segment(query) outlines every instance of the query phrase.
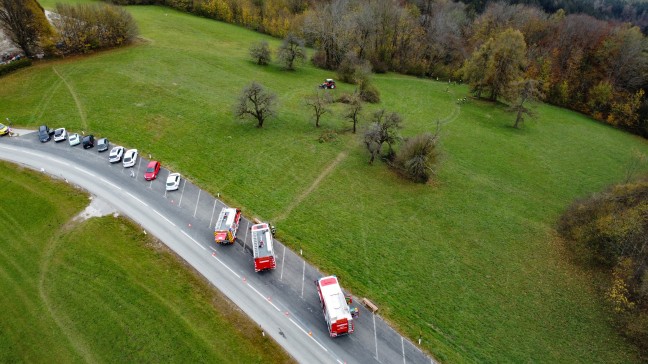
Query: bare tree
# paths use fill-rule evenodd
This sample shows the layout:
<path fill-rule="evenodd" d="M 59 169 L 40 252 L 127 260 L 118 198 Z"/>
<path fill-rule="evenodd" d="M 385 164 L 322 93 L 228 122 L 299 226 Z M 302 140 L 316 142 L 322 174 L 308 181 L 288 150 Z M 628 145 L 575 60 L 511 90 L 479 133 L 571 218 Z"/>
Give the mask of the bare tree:
<path fill-rule="evenodd" d="M 319 123 L 322 115 L 331 111 L 328 106 L 332 101 L 331 95 L 327 92 L 323 91 L 316 91 L 315 93 L 305 97 L 305 104 L 313 110 L 313 114 L 315 121 L 315 127 L 320 127 Z"/>
<path fill-rule="evenodd" d="M 254 81 L 243 89 L 239 97 L 238 102 L 235 108 L 235 115 L 239 118 L 244 118 L 250 116 L 258 121 L 258 128 L 262 127 L 265 121 L 276 114 L 276 95 L 268 91 L 261 85 L 255 81 Z"/>
<path fill-rule="evenodd" d="M 355 135 L 357 128 L 357 124 L 359 120 L 360 113 L 362 110 L 363 106 L 362 102 L 358 93 L 353 93 L 355 94 L 350 95 L 349 100 L 344 116 L 348 120 L 353 123 L 353 132 Z"/>
<path fill-rule="evenodd" d="M 34 0 L 0 0 L 0 28 L 16 46 L 20 47 L 26 56 L 32 58 L 38 52 L 46 38 L 52 35 L 53 31 L 45 17 L 43 8 Z"/>
<path fill-rule="evenodd" d="M 435 164 L 437 160 L 437 155 L 436 148 L 439 136 L 439 125 L 437 122 L 437 130 L 435 134 L 427 133 L 421 134 L 408 139 L 401 148 L 396 157 L 395 164 L 407 178 L 413 181 L 423 183 L 427 182 L 433 174 Z"/>
<path fill-rule="evenodd" d="M 365 144 L 370 154 L 370 159 L 369 163 L 372 164 L 375 159 L 375 157 L 380 155 L 384 143 L 387 143 L 389 147 L 389 155 L 393 155 L 393 145 L 402 139 L 399 134 L 399 130 L 402 129 L 402 118 L 399 114 L 394 112 L 388 113 L 383 109 L 382 109 L 375 112 L 372 117 L 372 123 L 370 127 L 365 133 Z"/>
<path fill-rule="evenodd" d="M 298 37 L 291 33 L 287 35 L 283 42 L 278 51 L 278 57 L 280 61 L 284 66 L 288 70 L 295 70 L 295 63 L 299 63 L 303 62 L 306 56 L 306 50 L 304 46 L 304 40 Z"/>
<path fill-rule="evenodd" d="M 267 65 L 271 60 L 271 54 L 268 43 L 267 41 L 262 41 L 252 45 L 249 50 L 251 56 L 258 65 Z"/>
<path fill-rule="evenodd" d="M 513 127 L 518 128 L 523 121 L 524 123 L 524 117 L 527 116 L 533 117 L 535 115 L 535 111 L 525 106 L 525 102 L 531 102 L 540 99 L 542 96 L 538 86 L 538 81 L 530 79 L 527 79 L 522 81 L 514 83 L 511 87 L 507 98 L 511 99 L 513 103 L 509 107 L 510 111 L 516 112 L 516 119 Z"/>

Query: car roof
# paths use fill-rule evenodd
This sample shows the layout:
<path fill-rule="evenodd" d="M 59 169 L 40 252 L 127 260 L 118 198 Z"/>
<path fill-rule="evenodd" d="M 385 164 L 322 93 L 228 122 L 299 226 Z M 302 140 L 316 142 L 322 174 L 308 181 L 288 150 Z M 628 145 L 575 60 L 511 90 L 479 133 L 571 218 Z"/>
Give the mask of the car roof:
<path fill-rule="evenodd" d="M 151 167 L 157 165 L 155 164 L 159 164 L 159 162 L 158 161 L 151 161 L 148 163 L 148 167 Z"/>
<path fill-rule="evenodd" d="M 107 138 L 100 138 L 98 141 L 99 144 L 106 143 L 108 141 Z"/>

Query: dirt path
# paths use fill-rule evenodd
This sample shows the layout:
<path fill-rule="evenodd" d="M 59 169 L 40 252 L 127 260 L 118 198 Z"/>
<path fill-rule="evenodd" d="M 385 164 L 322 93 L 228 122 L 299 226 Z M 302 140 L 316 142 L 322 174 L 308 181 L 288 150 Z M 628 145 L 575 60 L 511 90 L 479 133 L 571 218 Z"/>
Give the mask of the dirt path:
<path fill-rule="evenodd" d="M 38 287 L 39 295 L 47 311 L 61 331 L 64 334 L 78 354 L 88 363 L 98 363 L 97 359 L 92 351 L 84 341 L 82 337 L 72 329 L 68 318 L 57 313 L 47 293 L 45 283 L 50 264 L 58 247 L 59 237 L 67 231 L 71 229 L 73 222 L 69 222 L 55 235 L 46 243 L 42 259 L 40 263 L 40 273 L 38 281 Z"/>
<path fill-rule="evenodd" d="M 307 189 L 297 196 L 286 209 L 280 215 L 273 219 L 275 222 L 283 220 L 309 195 L 317 188 L 323 179 L 327 176 L 334 170 L 336 166 L 346 158 L 348 154 L 346 151 L 342 151 L 337 155 L 336 159 L 329 164 L 320 174 Z"/>
<path fill-rule="evenodd" d="M 56 74 L 65 84 L 74 100 L 76 105 L 82 122 L 83 130 L 87 130 L 88 128 L 85 112 L 79 99 L 76 93 L 73 88 L 67 80 L 57 71 L 55 67 L 52 67 L 52 69 Z"/>

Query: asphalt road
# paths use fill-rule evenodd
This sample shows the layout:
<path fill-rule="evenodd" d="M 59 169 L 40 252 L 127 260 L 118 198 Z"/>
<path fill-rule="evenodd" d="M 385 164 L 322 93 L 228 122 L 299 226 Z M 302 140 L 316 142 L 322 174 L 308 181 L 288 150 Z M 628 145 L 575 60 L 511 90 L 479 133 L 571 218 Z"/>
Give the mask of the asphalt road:
<path fill-rule="evenodd" d="M 333 339 L 329 337 L 314 283 L 322 274 L 303 260 L 301 256 L 274 240 L 278 266 L 273 271 L 254 273 L 249 232 L 250 220 L 242 218 L 237 243 L 230 246 L 220 246 L 213 242 L 214 221 L 224 204 L 183 178 L 178 191 L 166 192 L 164 183 L 170 171 L 163 168 L 156 180 L 147 183 L 142 176 L 148 160 L 141 157 L 133 168 L 124 169 L 120 163 L 112 164 L 108 163 L 108 152 L 98 153 L 95 148 L 83 150 L 81 146 L 70 147 L 67 141 L 59 143 L 40 143 L 35 133 L 12 137 L 0 137 L 0 159 L 17 163 L 68 181 L 111 203 L 116 209 L 136 222 L 149 234 L 153 234 L 192 266 L 260 325 L 259 333 L 270 334 L 289 354 L 302 363 L 434 363 L 433 359 L 426 355 L 411 342 L 397 333 L 379 317 L 358 304 L 358 299 L 354 297 L 354 305 L 360 308 L 360 317 L 355 320 L 355 333 Z"/>

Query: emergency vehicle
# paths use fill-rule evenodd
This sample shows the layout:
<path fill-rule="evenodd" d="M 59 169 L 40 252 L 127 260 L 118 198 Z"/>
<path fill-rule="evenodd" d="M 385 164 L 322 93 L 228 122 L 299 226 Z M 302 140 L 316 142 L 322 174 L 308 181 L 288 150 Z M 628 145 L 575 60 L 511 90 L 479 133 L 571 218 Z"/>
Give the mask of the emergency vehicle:
<path fill-rule="evenodd" d="M 255 273 L 256 272 L 269 269 L 274 269 L 276 266 L 275 255 L 273 247 L 273 236 L 271 226 L 266 223 L 259 223 L 261 224 L 256 224 L 251 227 L 251 233 L 253 252 Z"/>
<path fill-rule="evenodd" d="M 315 281 L 321 304 L 323 313 L 326 320 L 330 336 L 335 337 L 346 334 L 350 334 L 354 331 L 354 327 L 352 313 L 355 312 L 350 309 L 347 302 L 347 298 L 343 293 L 339 284 L 336 276 L 326 276 Z"/>
<path fill-rule="evenodd" d="M 215 229 L 214 234 L 216 243 L 221 244 L 231 244 L 235 242 L 241 216 L 241 211 L 240 209 L 224 207 L 221 211 L 215 225 Z"/>

